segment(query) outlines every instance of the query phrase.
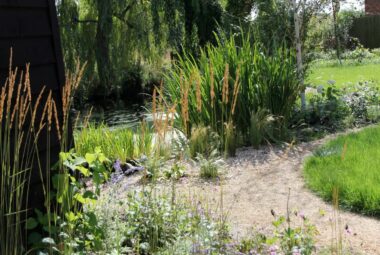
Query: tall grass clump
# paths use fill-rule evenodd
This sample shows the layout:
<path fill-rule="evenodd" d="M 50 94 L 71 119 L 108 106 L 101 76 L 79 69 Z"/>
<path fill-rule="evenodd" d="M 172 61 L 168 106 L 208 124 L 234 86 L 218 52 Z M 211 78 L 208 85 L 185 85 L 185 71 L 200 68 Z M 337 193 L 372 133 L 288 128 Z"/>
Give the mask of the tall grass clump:
<path fill-rule="evenodd" d="M 27 65 L 25 73 L 12 68 L 12 62 L 10 62 L 8 77 L 2 87 L 0 97 L 0 163 L 1 167 L 0 180 L 0 254 L 6 254 L 13 255 L 22 254 L 25 240 L 25 234 L 23 231 L 25 224 L 26 210 L 30 175 L 35 152 L 34 142 L 36 138 L 36 132 L 34 123 L 30 124 L 25 120 L 31 117 L 36 111 L 37 103 L 34 105 L 31 100 L 31 90 L 29 80 L 29 69 Z M 39 122 L 36 126 L 38 129 Z"/>
<path fill-rule="evenodd" d="M 76 152 L 80 155 L 84 155 L 87 153 L 93 152 L 97 147 L 101 148 L 103 153 L 110 159 L 120 159 L 124 160 L 128 159 L 132 159 L 142 155 L 149 155 L 152 149 L 153 132 L 150 128 L 143 124 L 135 130 L 128 128 L 111 129 L 103 124 L 97 126 L 90 122 L 87 126 L 75 132 L 75 146 Z"/>
<path fill-rule="evenodd" d="M 251 123 L 251 114 L 265 108 L 271 114 L 278 117 L 277 125 L 279 130 L 285 126 L 300 91 L 300 84 L 296 73 L 294 52 L 284 47 L 280 47 L 273 53 L 269 54 L 263 45 L 251 42 L 251 34 L 242 32 L 238 37 L 228 37 L 224 34 L 216 35 L 217 45 L 209 45 L 201 51 L 200 56 L 197 60 L 187 53 L 181 55 L 170 73 L 166 75 L 166 93 L 173 102 L 177 102 L 178 123 L 186 133 L 190 136 L 192 126 L 198 125 L 209 126 L 220 135 L 224 144 L 226 140 L 226 127 L 234 127 L 236 133 L 248 134 Z"/>
<path fill-rule="evenodd" d="M 209 127 L 200 126 L 198 127 L 193 127 L 193 128 L 189 142 L 189 147 L 190 155 L 193 159 L 194 158 L 199 154 L 200 154 L 206 157 L 209 157 L 214 150 L 219 150 L 220 148 L 220 143 L 218 134 L 212 131 L 213 130 Z"/>
<path fill-rule="evenodd" d="M 47 178 L 45 174 L 49 175 L 50 165 L 47 169 L 42 163 L 42 159 L 39 154 L 40 139 L 43 134 L 47 134 L 48 138 L 50 133 L 55 131 L 59 133 L 59 122 L 56 102 L 52 95 L 51 91 L 48 93 L 43 86 L 37 98 L 32 98 L 33 93 L 31 87 L 29 73 L 29 64 L 27 64 L 25 70 L 21 71 L 17 68 L 13 68 L 12 63 L 13 53 L 11 49 L 8 77 L 2 86 L 0 94 L 0 254 L 16 255 L 25 253 L 27 248 L 27 230 L 30 226 L 30 221 L 26 220 L 31 213 L 29 202 L 29 193 L 31 186 L 40 180 L 43 184 L 40 192 L 44 192 L 42 197 L 48 197 L 50 187 L 42 182 Z M 46 139 L 48 153 L 45 154 L 50 158 L 49 150 L 50 140 Z M 44 205 L 44 201 L 35 201 L 35 205 Z M 49 207 L 49 199 L 46 199 L 45 206 Z M 48 165 L 50 160 L 46 160 Z"/>
<path fill-rule="evenodd" d="M 249 134 L 249 139 L 251 144 L 254 148 L 258 148 L 267 138 L 273 138 L 273 125 L 275 121 L 275 120 L 272 115 L 269 114 L 267 110 L 259 109 L 258 111 L 251 114 Z"/>

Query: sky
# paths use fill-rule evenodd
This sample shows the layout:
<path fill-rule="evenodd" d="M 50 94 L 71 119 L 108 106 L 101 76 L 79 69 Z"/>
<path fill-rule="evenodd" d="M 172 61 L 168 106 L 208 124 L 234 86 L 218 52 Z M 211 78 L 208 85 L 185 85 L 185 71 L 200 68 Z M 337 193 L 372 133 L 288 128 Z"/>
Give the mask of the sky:
<path fill-rule="evenodd" d="M 341 8 L 346 10 L 347 9 L 354 9 L 352 8 L 359 10 L 364 10 L 364 0 L 343 0 L 345 1 L 341 1 Z"/>

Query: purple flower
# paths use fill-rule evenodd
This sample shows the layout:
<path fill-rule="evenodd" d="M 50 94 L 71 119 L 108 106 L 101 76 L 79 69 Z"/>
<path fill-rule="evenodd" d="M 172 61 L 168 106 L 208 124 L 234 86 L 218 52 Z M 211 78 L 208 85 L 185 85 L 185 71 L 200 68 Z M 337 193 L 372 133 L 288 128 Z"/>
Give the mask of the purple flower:
<path fill-rule="evenodd" d="M 277 253 L 278 247 L 274 245 L 269 248 L 270 255 L 277 255 Z"/>
<path fill-rule="evenodd" d="M 346 233 L 350 235 L 352 234 L 352 232 L 348 225 L 346 223 L 345 229 Z"/>
<path fill-rule="evenodd" d="M 119 159 L 115 161 L 113 165 L 114 170 L 117 172 L 122 172 L 121 163 L 121 162 Z"/>
<path fill-rule="evenodd" d="M 304 212 L 301 211 L 299 214 L 300 217 L 304 220 L 306 220 L 306 216 L 305 216 Z"/>

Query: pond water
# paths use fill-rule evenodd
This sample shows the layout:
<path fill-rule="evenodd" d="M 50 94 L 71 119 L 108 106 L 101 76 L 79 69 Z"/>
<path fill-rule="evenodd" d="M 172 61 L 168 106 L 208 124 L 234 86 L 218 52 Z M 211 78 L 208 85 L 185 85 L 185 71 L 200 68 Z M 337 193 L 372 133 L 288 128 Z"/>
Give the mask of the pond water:
<path fill-rule="evenodd" d="M 150 124 L 153 121 L 152 114 L 149 113 L 146 106 L 138 105 L 129 106 L 106 109 L 99 107 L 94 107 L 85 109 L 80 111 L 74 110 L 72 115 L 77 127 L 82 127 L 87 120 L 91 123 L 98 124 L 104 124 L 112 128 L 131 128 L 135 127 L 143 120 Z"/>

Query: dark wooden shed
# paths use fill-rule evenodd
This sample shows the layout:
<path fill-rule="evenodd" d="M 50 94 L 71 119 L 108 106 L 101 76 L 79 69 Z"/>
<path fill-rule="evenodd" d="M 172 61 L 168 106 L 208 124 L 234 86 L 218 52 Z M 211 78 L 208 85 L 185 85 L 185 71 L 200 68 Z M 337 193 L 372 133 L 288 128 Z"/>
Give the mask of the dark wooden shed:
<path fill-rule="evenodd" d="M 13 67 L 17 66 L 20 69 L 24 69 L 27 63 L 30 63 L 30 76 L 32 93 L 36 98 L 43 86 L 52 91 L 58 108 L 58 112 L 62 112 L 61 90 L 65 80 L 64 67 L 61 48 L 57 16 L 57 13 L 54 0 L 0 0 L 0 86 L 3 86 L 5 80 L 8 74 L 10 48 L 13 48 Z M 38 188 L 39 177 L 37 171 L 32 171 L 32 187 L 30 191 L 30 207 L 41 205 L 41 189 Z M 39 148 L 42 160 L 46 158 L 44 155 L 48 149 L 52 156 L 51 162 L 57 161 L 60 148 L 57 135 L 52 137 L 50 149 L 45 147 L 46 143 L 42 142 Z"/>

